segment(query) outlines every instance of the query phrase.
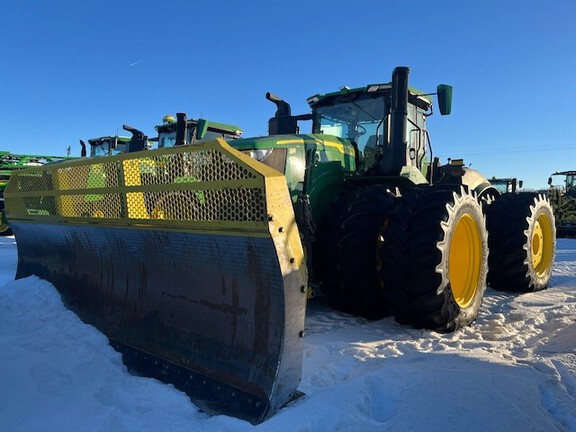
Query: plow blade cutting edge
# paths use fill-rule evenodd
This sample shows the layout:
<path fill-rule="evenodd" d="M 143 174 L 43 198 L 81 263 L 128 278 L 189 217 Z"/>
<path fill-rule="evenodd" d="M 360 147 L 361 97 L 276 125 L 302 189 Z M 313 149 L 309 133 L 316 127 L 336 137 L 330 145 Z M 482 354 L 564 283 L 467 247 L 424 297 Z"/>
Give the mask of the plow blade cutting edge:
<path fill-rule="evenodd" d="M 7 213 L 18 247 L 17 279 L 34 274 L 52 283 L 59 290 L 66 305 L 85 321 L 103 332 L 133 371 L 171 383 L 188 394 L 200 408 L 210 413 L 232 415 L 256 424 L 269 417 L 294 397 L 301 377 L 305 301 L 305 264 L 285 177 L 218 140 L 199 146 L 186 146 L 97 159 L 86 159 L 23 170 L 14 174 L 5 194 Z"/>

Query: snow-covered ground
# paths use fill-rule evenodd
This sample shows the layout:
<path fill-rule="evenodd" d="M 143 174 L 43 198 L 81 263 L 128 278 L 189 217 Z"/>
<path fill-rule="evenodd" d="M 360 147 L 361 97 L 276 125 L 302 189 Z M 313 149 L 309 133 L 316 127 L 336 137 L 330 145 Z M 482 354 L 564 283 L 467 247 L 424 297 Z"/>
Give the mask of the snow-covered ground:
<path fill-rule="evenodd" d="M 14 237 L 0 238 L 0 432 L 31 431 L 126 431 L 208 431 L 221 432 L 244 431 L 468 431 L 576 431 L 576 240 L 559 239 L 554 273 L 549 289 L 538 293 L 517 295 L 487 290 L 480 316 L 472 326 L 452 334 L 444 335 L 397 325 L 391 318 L 376 322 L 350 317 L 331 310 L 318 299 L 311 302 L 308 309 L 303 378 L 299 389 L 307 395 L 257 427 L 231 417 L 205 415 L 182 393 L 157 381 L 128 374 L 119 355 L 109 346 L 105 337 L 92 327 L 84 324 L 62 305 L 59 295 L 52 285 L 35 277 L 14 281 L 17 258 Z"/>

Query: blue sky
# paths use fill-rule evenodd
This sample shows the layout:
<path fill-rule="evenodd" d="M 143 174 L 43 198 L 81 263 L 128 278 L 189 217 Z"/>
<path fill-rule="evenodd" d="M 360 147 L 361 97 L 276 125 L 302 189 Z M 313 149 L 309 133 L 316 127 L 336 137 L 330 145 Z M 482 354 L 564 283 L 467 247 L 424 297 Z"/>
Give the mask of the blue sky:
<path fill-rule="evenodd" d="M 570 0 L 533 1 L 529 0 L 356 0 L 276 1 L 173 0 L 169 2 L 125 0 L 0 1 L 0 149 L 20 153 L 64 155 L 69 145 L 73 155 L 80 155 L 78 140 L 122 132 L 122 124 L 129 124 L 151 135 L 163 116 L 177 112 L 242 126 L 245 137 L 267 134 L 267 121 L 276 109 L 263 95 L 269 90 L 291 103 L 294 114 L 308 112 L 307 96 L 333 91 L 342 85 L 355 86 L 389 81 L 393 67 L 403 65 L 411 67 L 411 85 L 432 92 L 439 82 L 455 86 L 452 116 L 433 116 L 428 123 L 435 156 L 461 158 L 487 176 L 514 176 L 525 180 L 525 188 L 543 188 L 551 171 L 576 169 L 576 131 L 574 126 L 576 91 L 576 1 Z"/>

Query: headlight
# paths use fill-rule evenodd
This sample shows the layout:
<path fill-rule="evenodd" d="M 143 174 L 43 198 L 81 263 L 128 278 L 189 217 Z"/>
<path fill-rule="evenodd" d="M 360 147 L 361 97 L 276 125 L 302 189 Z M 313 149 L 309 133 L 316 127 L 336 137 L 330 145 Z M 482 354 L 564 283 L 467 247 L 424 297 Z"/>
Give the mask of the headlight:
<path fill-rule="evenodd" d="M 272 152 L 272 149 L 259 149 L 257 150 L 243 150 L 242 152 L 245 154 L 258 161 L 263 161 L 267 159 Z"/>

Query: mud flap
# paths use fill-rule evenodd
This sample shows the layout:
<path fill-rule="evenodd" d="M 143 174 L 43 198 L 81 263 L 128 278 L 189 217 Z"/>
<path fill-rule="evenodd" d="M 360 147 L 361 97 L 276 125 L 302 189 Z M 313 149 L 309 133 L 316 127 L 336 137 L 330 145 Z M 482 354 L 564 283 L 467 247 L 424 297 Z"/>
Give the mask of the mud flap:
<path fill-rule="evenodd" d="M 143 194 L 137 204 L 139 211 L 146 207 L 150 209 L 173 191 L 164 183 L 156 190 L 144 181 L 119 184 L 119 198 L 110 198 L 110 203 L 123 202 L 125 209 L 114 208 L 118 218 L 88 217 L 61 210 L 61 203 L 78 202 L 78 185 L 69 193 L 62 187 L 62 174 L 54 171 L 75 168 L 67 163 L 58 168 L 50 167 L 34 177 L 50 176 L 53 194 L 43 191 L 42 202 L 54 203 L 41 213 L 31 208 L 38 205 L 40 193 L 37 187 L 16 187 L 28 184 L 25 171 L 7 195 L 7 207 L 18 248 L 18 279 L 34 274 L 53 283 L 60 292 L 65 303 L 86 322 L 100 329 L 123 355 L 127 366 L 135 372 L 171 383 L 188 394 L 199 407 L 209 413 L 231 415 L 257 424 L 272 415 L 292 398 L 300 381 L 302 364 L 302 337 L 306 300 L 302 253 L 295 225 L 288 192 L 283 177 L 236 152 L 220 141 L 198 149 L 181 149 L 160 153 L 154 163 L 147 163 L 146 178 L 170 165 L 177 153 L 202 151 L 227 155 L 227 163 L 240 165 L 255 180 L 253 188 L 263 190 L 262 215 L 231 217 L 219 207 L 219 221 L 198 217 L 198 202 L 192 210 L 168 213 L 168 207 L 157 214 L 162 219 L 154 219 L 151 213 L 135 221 L 126 194 Z M 211 205 L 210 188 L 230 191 L 228 207 L 239 206 L 233 195 L 238 186 L 214 181 L 209 185 L 195 174 L 196 181 L 184 184 L 174 175 L 171 183 L 181 196 L 187 188 L 194 189 L 189 197 L 202 193 L 205 205 Z M 137 164 L 119 160 L 122 179 L 128 169 L 143 171 Z M 85 194 L 102 194 L 104 201 L 116 191 L 86 188 Z M 239 180 L 244 189 L 251 182 L 244 178 Z M 187 173 L 198 167 L 188 164 Z M 103 205 L 103 215 L 111 205 Z M 156 153 L 145 152 L 148 159 Z"/>

